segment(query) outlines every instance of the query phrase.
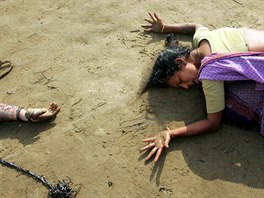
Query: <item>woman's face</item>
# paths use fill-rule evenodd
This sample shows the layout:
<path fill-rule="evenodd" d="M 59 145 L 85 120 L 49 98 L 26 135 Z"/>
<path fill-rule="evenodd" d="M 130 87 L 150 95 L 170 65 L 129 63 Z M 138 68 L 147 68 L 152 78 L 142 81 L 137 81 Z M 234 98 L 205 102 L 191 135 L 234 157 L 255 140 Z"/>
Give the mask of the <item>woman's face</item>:
<path fill-rule="evenodd" d="M 171 77 L 170 78 L 167 82 L 168 85 L 172 87 L 181 88 L 179 87 L 187 89 L 192 86 L 197 79 L 198 75 L 198 70 L 193 63 L 186 63 L 182 68 L 180 71 L 175 72 L 175 74 Z"/>

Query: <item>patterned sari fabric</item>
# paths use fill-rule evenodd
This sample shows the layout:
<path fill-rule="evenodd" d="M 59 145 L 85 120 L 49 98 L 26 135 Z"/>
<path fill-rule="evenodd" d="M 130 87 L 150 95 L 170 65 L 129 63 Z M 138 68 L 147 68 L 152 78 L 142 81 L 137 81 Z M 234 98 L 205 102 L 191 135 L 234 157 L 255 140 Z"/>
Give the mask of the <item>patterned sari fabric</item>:
<path fill-rule="evenodd" d="M 212 54 L 206 57 L 202 60 L 202 64 L 199 71 L 199 80 L 205 79 L 209 80 L 230 81 L 236 81 L 232 83 L 225 83 L 225 114 L 227 118 L 233 121 L 238 122 L 249 125 L 252 125 L 260 123 L 261 130 L 260 132 L 264 137 L 264 52 L 247 52 L 243 53 L 214 54 Z"/>

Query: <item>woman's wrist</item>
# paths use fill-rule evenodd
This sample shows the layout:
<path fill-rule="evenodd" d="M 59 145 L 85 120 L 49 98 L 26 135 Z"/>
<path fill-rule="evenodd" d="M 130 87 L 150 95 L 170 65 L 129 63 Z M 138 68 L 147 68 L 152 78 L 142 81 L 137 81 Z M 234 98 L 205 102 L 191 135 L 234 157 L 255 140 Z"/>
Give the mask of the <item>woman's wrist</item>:
<path fill-rule="evenodd" d="M 172 131 L 168 126 L 167 129 L 166 133 L 172 138 L 174 137 L 173 135 L 173 131 L 176 129 L 172 129 Z"/>
<path fill-rule="evenodd" d="M 176 129 L 169 130 L 169 134 L 171 137 L 172 138 L 176 136 L 181 136 L 184 132 L 184 127 L 180 127 L 178 128 L 174 128 Z"/>
<path fill-rule="evenodd" d="M 165 27 L 167 25 L 163 24 L 161 29 L 161 33 L 164 33 Z"/>

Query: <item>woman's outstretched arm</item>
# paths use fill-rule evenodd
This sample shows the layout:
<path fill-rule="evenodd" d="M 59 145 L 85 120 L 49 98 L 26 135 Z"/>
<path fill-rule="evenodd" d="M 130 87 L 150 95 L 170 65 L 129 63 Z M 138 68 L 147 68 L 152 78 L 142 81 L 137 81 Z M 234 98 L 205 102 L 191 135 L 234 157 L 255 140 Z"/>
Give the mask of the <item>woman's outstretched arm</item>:
<path fill-rule="evenodd" d="M 161 18 L 155 13 L 153 15 L 150 13 L 148 13 L 150 17 L 150 19 L 144 19 L 150 24 L 146 25 L 142 25 L 143 29 L 144 27 L 145 32 L 165 33 L 175 33 L 188 34 L 193 35 L 199 27 L 204 27 L 203 25 L 194 23 L 187 23 L 171 24 L 167 24 L 163 23 Z"/>
<path fill-rule="evenodd" d="M 183 127 L 173 130 L 170 132 L 172 136 L 172 137 L 183 136 L 188 136 L 200 134 L 210 132 L 216 131 L 219 127 L 221 123 L 223 111 L 219 111 L 221 112 L 213 113 L 208 113 L 207 115 L 207 119 L 205 119 L 195 122 Z"/>
<path fill-rule="evenodd" d="M 221 123 L 223 112 L 224 111 L 220 111 L 220 112 L 208 114 L 207 119 L 204 119 L 193 123 L 186 126 L 177 128 L 172 130 L 168 129 L 167 131 L 163 131 L 161 132 L 157 135 L 153 137 L 142 140 L 148 144 L 140 149 L 142 151 L 151 150 L 147 157 L 146 156 L 145 161 L 147 161 L 153 156 L 156 154 L 154 161 L 156 162 L 159 158 L 162 152 L 164 147 L 168 149 L 170 140 L 174 137 L 183 136 L 187 136 L 196 135 L 208 132 L 212 132 L 218 129 Z"/>

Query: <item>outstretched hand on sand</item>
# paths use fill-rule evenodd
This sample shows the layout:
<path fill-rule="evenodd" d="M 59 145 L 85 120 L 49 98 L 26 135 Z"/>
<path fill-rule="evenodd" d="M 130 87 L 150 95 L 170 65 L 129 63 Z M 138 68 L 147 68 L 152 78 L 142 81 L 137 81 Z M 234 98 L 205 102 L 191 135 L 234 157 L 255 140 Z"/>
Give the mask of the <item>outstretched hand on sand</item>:
<path fill-rule="evenodd" d="M 60 106 L 59 108 L 56 102 L 52 102 L 49 106 L 48 108 L 33 108 L 27 109 L 26 117 L 27 117 L 29 121 L 34 122 L 44 121 L 56 117 L 56 116 L 60 110 Z"/>
<path fill-rule="evenodd" d="M 148 13 L 151 19 L 144 19 L 150 24 L 146 25 L 142 25 L 142 28 L 143 26 L 145 32 L 151 32 L 162 33 L 163 31 L 164 25 L 160 17 L 159 17 L 155 12 L 153 16 L 151 13 Z"/>
<path fill-rule="evenodd" d="M 170 130 L 166 130 L 168 131 L 163 131 L 156 135 L 156 136 L 149 138 L 148 138 L 142 141 L 147 143 L 149 143 L 148 144 L 140 149 L 140 151 L 145 151 L 151 149 L 152 149 L 148 155 L 145 159 L 145 161 L 148 161 L 156 152 L 156 155 L 154 161 L 157 162 L 162 152 L 164 147 L 166 148 L 170 147 L 168 145 L 171 139 Z"/>

